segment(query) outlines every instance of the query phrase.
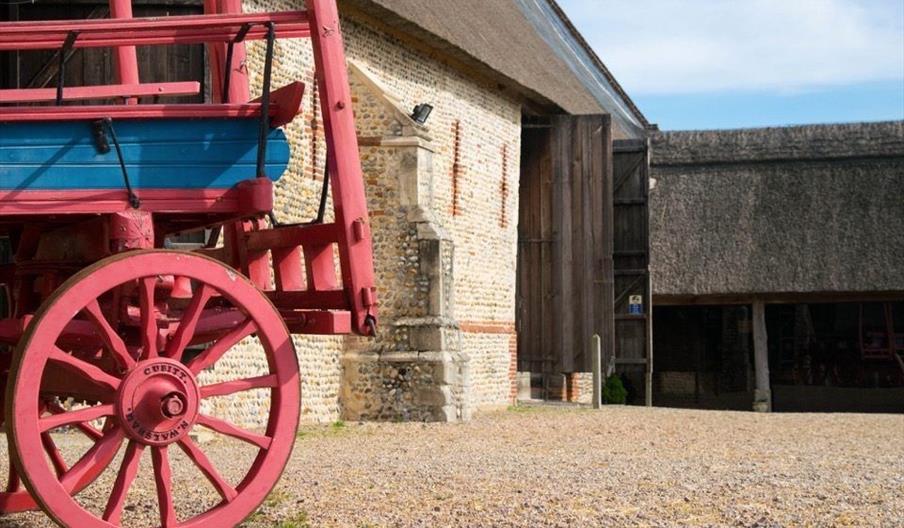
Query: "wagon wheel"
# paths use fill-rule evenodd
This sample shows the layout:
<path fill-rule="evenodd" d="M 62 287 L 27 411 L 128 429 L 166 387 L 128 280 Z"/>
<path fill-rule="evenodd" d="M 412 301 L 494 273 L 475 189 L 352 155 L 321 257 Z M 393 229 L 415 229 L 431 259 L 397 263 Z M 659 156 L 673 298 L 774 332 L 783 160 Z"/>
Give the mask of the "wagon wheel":
<path fill-rule="evenodd" d="M 191 253 L 153 250 L 119 254 L 100 262 L 72 277 L 42 306 L 19 345 L 11 370 L 7 393 L 12 458 L 21 477 L 44 511 L 63 527 L 147 526 L 122 520 L 131 486 L 136 477 L 153 478 L 161 527 L 228 527 L 237 525 L 257 508 L 278 480 L 292 450 L 301 405 L 297 358 L 284 321 L 268 299 L 241 275 L 216 260 Z M 108 422 L 101 436 L 67 471 L 59 472 L 41 449 L 42 434 L 63 426 L 86 423 L 102 417 Z M 227 397 L 250 390 L 269 390 L 269 405 L 266 429 L 260 433 L 210 415 L 201 405 L 217 397 Z M 266 375 L 204 385 L 198 380 L 202 371 L 218 363 L 233 346 L 252 334 L 260 340 Z M 188 434 L 199 426 L 240 443 L 252 452 L 246 470 L 226 476 Z M 101 458 L 117 452 L 126 444 L 121 466 L 109 468 L 116 477 L 109 492 L 104 492 L 103 511 L 93 510 L 71 495 L 75 483 Z M 199 510 L 193 505 L 177 512 L 179 492 L 175 487 L 170 459 L 182 456 L 195 481 L 203 475 L 218 495 L 217 502 Z M 96 402 L 84 408 L 48 417 L 39 417 L 39 397 L 48 394 Z M 69 339 L 72 329 L 89 321 L 103 342 L 103 351 L 86 353 L 81 341 Z M 194 291 L 189 301 L 172 296 L 174 278 L 190 278 Z M 138 465 L 144 451 L 150 451 L 151 467 Z M 185 347 L 206 344 L 204 350 L 187 352 Z M 120 304 L 111 317 L 109 305 Z"/>

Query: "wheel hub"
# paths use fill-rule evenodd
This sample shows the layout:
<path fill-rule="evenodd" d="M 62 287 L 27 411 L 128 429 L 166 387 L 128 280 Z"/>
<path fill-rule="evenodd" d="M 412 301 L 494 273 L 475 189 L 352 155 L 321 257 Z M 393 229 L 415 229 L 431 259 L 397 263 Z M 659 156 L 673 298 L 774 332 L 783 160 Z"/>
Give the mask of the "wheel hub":
<path fill-rule="evenodd" d="M 199 409 L 200 393 L 194 375 L 182 364 L 172 359 L 158 358 L 140 363 L 127 375 L 118 392 L 117 399 L 117 412 L 126 432 L 131 438 L 147 445 L 162 446 L 178 441 L 190 431 L 196 421 Z"/>

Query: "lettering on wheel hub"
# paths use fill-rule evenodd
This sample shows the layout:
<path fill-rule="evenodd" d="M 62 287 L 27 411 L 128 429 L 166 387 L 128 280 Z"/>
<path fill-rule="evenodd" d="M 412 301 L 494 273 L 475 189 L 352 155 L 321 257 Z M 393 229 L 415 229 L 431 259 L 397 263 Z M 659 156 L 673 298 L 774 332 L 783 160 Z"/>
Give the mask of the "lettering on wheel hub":
<path fill-rule="evenodd" d="M 190 375 L 185 369 L 180 366 L 176 366 L 169 364 L 154 364 L 144 368 L 143 372 L 146 377 L 157 373 L 165 373 L 172 374 L 184 381 L 189 379 Z"/>
<path fill-rule="evenodd" d="M 200 392 L 194 377 L 184 365 L 172 359 L 159 358 L 146 361 L 134 368 L 121 385 L 118 394 L 118 410 L 128 435 L 132 438 L 148 445 L 162 446 L 175 442 L 187 434 L 192 429 L 199 411 Z"/>
<path fill-rule="evenodd" d="M 162 432 L 155 432 L 147 429 L 135 418 L 134 413 L 130 411 L 126 416 L 126 421 L 134 433 L 146 440 L 154 442 L 161 442 L 172 441 L 181 437 L 191 426 L 188 421 L 182 420 L 177 427 L 169 431 Z"/>

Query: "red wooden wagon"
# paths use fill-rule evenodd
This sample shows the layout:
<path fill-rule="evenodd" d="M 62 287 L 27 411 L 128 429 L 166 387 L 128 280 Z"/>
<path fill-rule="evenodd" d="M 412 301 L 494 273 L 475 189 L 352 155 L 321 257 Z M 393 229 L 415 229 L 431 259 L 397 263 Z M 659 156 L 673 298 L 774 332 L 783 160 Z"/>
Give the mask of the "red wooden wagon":
<path fill-rule="evenodd" d="M 371 240 L 338 15 L 334 0 L 307 0 L 308 11 L 242 14 L 238 0 L 207 0 L 204 15 L 147 19 L 131 18 L 130 0 L 110 0 L 114 19 L 0 24 L 0 51 L 58 49 L 62 58 L 73 48 L 106 47 L 115 49 L 116 84 L 87 87 L 63 86 L 64 60 L 60 62 L 57 88 L 0 90 L 0 236 L 11 241 L 14 263 L 0 267 L 0 279 L 12 311 L 0 320 L 0 359 L 5 383 L 5 423 L 10 449 L 10 478 L 0 500 L 2 512 L 22 511 L 39 506 L 60 525 L 74 527 L 129 526 L 123 515 L 143 450 L 150 451 L 162 527 L 233 527 L 254 511 L 278 480 L 292 450 L 300 409 L 299 370 L 291 333 L 374 335 L 376 323 Z M 269 91 L 275 39 L 311 38 L 328 152 L 320 214 L 308 224 L 280 224 L 273 213 L 273 182 L 285 172 L 290 156 L 288 141 L 279 127 L 292 121 L 301 107 L 302 83 Z M 214 89 L 210 105 L 138 104 L 140 98 L 198 93 L 199 83 L 140 83 L 135 45 L 207 44 Z M 222 497 L 219 502 L 192 512 L 176 511 L 170 461 L 175 446 Z M 245 391 L 266 392 L 269 412 L 264 431 L 247 429 L 205 412 L 205 400 L 239 394 Z M 244 474 L 227 479 L 189 434 L 199 426 L 244 442 L 254 453 Z M 204 385 L 203 377 L 235 346 L 253 336 L 260 343 L 262 375 Z M 90 509 L 75 496 L 107 468 L 124 445 L 124 455 L 102 512 Z M 266 40 L 262 98 L 250 102 L 243 41 Z M 51 435 L 62 429 L 81 431 L 91 444 L 80 459 L 66 461 Z M 174 234 L 207 233 L 206 242 L 190 251 L 166 249 Z M 331 190 L 334 220 L 326 223 L 324 209 Z M 105 99 L 118 104 L 73 105 L 71 101 Z"/>

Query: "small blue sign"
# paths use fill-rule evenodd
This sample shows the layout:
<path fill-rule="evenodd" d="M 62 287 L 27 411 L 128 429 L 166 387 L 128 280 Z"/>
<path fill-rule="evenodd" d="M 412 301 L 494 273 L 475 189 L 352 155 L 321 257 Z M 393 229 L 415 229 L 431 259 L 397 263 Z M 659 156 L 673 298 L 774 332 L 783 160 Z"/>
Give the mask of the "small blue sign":
<path fill-rule="evenodd" d="M 629 297 L 629 308 L 628 313 L 634 315 L 639 315 L 643 314 L 643 299 L 641 295 L 633 295 Z"/>

